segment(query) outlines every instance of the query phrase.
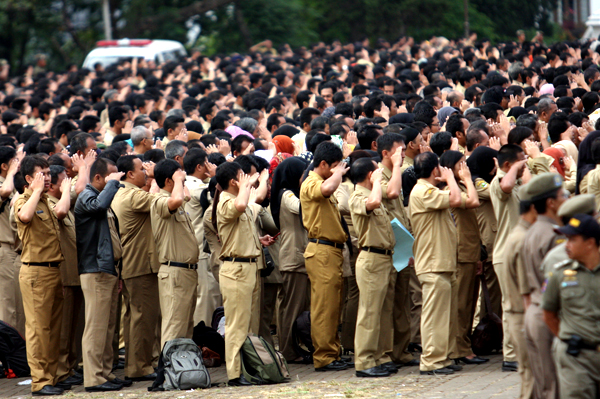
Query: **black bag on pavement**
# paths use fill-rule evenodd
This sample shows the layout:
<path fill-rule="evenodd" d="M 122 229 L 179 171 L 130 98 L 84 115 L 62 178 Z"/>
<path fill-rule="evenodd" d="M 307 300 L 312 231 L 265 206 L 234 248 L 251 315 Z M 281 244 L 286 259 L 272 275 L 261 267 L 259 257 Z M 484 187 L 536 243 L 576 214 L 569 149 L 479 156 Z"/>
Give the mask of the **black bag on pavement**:
<path fill-rule="evenodd" d="M 297 355 L 303 358 L 303 363 L 312 363 L 312 356 L 315 350 L 312 342 L 311 333 L 311 326 L 310 311 L 303 311 L 298 317 L 294 323 L 292 330 L 292 341 L 295 352 L 296 351 Z"/>
<path fill-rule="evenodd" d="M 219 354 L 220 357 L 223 361 L 225 358 L 225 343 L 223 337 L 214 329 L 205 325 L 204 320 L 199 323 L 194 327 L 192 340 L 201 348 L 207 348 Z"/>
<path fill-rule="evenodd" d="M 475 355 L 480 356 L 490 355 L 493 351 L 497 351 L 502 349 L 503 336 L 502 321 L 492 310 L 489 294 L 485 279 L 483 272 L 480 276 L 485 302 L 486 315 L 481 320 L 473 332 L 471 339 L 472 348 Z"/>
<path fill-rule="evenodd" d="M 0 320 L 0 360 L 1 361 L 5 372 L 12 370 L 16 377 L 26 377 L 30 376 L 30 369 L 27 360 L 26 344 L 24 339 L 15 328 Z"/>

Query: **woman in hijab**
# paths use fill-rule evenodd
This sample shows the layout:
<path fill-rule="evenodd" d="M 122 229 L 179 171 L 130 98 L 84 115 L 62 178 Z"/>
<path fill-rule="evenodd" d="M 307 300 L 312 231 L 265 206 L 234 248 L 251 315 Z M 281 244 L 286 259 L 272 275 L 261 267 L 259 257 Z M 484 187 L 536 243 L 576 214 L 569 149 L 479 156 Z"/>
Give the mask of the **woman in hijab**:
<path fill-rule="evenodd" d="M 299 133 L 298 129 L 290 125 L 284 125 L 275 130 L 275 131 L 272 136 L 273 138 L 281 135 L 286 136 L 290 138 Z"/>
<path fill-rule="evenodd" d="M 280 244 L 279 268 L 283 281 L 280 295 L 281 299 L 279 306 L 279 322 L 278 331 L 280 350 L 287 361 L 291 363 L 303 363 L 311 360 L 298 357 L 293 347 L 292 340 L 292 328 L 295 321 L 302 312 L 310 310 L 310 287 L 303 254 L 308 242 L 307 232 L 303 226 L 301 216 L 299 195 L 302 175 L 307 164 L 304 160 L 298 157 L 291 157 L 282 161 L 274 170 L 271 192 L 271 210 L 274 221 L 281 233 L 279 240 Z"/>
<path fill-rule="evenodd" d="M 497 222 L 490 196 L 490 184 L 497 172 L 495 160 L 498 155 L 498 151 L 488 147 L 479 146 L 475 149 L 467 161 L 477 191 L 480 205 L 476 210 L 478 225 L 480 233 L 482 245 L 485 249 L 481 257 L 483 265 L 483 273 L 490 296 L 492 308 L 491 310 L 497 314 L 501 313 L 501 299 L 502 297 L 497 276 L 493 268 L 493 247 L 497 231 Z M 481 307 L 479 313 L 481 319 L 483 316 L 484 307 Z M 479 302 L 484 303 L 483 295 Z"/>
<path fill-rule="evenodd" d="M 454 114 L 459 112 L 456 108 L 448 106 L 444 107 L 443 107 L 438 111 L 438 115 L 437 115 L 440 126 L 443 126 L 446 122 L 449 117 Z"/>
<path fill-rule="evenodd" d="M 481 253 L 481 240 L 475 208 L 458 207 L 460 208 L 449 208 L 455 221 L 458 244 L 457 251 L 456 288 L 451 289 L 456 291 L 456 297 L 457 326 L 455 359 L 466 364 L 481 364 L 490 360 L 478 357 L 473 352 L 470 339 L 476 304 L 476 297 L 478 293 L 478 285 L 476 276 Z M 460 169 L 466 166 L 466 157 L 458 151 L 449 150 L 443 153 L 439 161 L 441 166 L 452 169 L 455 180 L 460 189 L 464 194 L 468 190 L 465 182 L 460 177 Z M 472 184 L 469 180 L 467 183 Z"/>
<path fill-rule="evenodd" d="M 580 144 L 579 149 L 579 154 L 577 164 L 577 170 L 576 189 L 575 193 L 580 194 L 587 193 L 587 179 L 585 178 L 588 173 L 596 167 L 596 165 L 593 159 L 593 155 L 591 150 L 592 144 L 595 139 L 600 137 L 600 130 L 595 130 L 597 131 L 590 132 Z"/>
<path fill-rule="evenodd" d="M 280 135 L 272 138 L 272 140 L 275 145 L 277 153 L 285 153 L 294 154 L 295 152 L 294 144 L 291 138 L 287 136 L 284 135 Z"/>

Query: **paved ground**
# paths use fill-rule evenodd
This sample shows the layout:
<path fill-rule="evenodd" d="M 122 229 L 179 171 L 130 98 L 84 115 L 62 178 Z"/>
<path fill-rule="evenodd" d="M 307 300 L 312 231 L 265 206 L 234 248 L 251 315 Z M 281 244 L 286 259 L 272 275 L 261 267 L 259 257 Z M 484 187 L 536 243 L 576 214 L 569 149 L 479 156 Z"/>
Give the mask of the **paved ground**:
<path fill-rule="evenodd" d="M 206 390 L 165 392 L 147 392 L 148 383 L 139 382 L 118 392 L 89 394 L 84 392 L 81 385 L 66 394 L 56 398 L 96 399 L 123 398 L 171 399 L 216 398 L 251 399 L 310 398 L 429 398 L 433 399 L 440 398 L 460 399 L 465 398 L 481 399 L 486 398 L 517 398 L 519 391 L 519 378 L 517 372 L 507 373 L 501 371 L 502 355 L 490 356 L 490 362 L 480 366 L 464 366 L 464 370 L 451 376 L 421 376 L 417 367 L 404 368 L 392 377 L 374 379 L 358 378 L 354 375 L 354 370 L 338 372 L 318 373 L 311 367 L 303 365 L 290 365 L 291 382 L 283 384 L 242 388 L 225 386 L 226 379 L 225 366 L 209 369 L 214 387 Z M 25 379 L 1 379 L 0 384 L 0 398 L 23 398 L 30 397 L 30 386 L 17 386 L 18 382 Z M 117 370 L 117 376 L 123 378 L 123 370 Z"/>

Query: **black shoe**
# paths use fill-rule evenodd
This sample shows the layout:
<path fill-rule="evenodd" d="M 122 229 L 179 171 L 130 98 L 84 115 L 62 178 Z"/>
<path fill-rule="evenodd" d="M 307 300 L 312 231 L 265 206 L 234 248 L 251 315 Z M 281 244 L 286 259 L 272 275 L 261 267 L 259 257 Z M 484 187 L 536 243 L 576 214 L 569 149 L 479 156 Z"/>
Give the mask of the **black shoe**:
<path fill-rule="evenodd" d="M 422 347 L 420 344 L 416 343 L 409 343 L 407 350 L 410 352 L 418 352 L 422 353 Z"/>
<path fill-rule="evenodd" d="M 378 367 L 391 373 L 397 373 L 398 371 L 398 367 L 393 363 L 395 362 L 389 361 L 391 362 L 387 362 L 380 365 Z"/>
<path fill-rule="evenodd" d="M 315 371 L 320 371 L 318 372 L 325 371 L 339 371 L 347 369 L 351 367 L 346 363 L 340 360 L 340 361 L 337 360 L 325 366 L 319 368 L 315 368 Z"/>
<path fill-rule="evenodd" d="M 124 369 L 125 367 L 125 361 L 123 359 L 119 359 L 116 363 L 113 364 L 113 369 L 111 370 L 120 369 Z"/>
<path fill-rule="evenodd" d="M 67 383 L 63 381 L 64 382 L 59 382 L 54 385 L 54 387 L 60 388 L 66 391 L 71 390 L 72 387 L 71 384 Z"/>
<path fill-rule="evenodd" d="M 402 363 L 393 363 L 399 368 L 404 367 L 408 367 L 419 366 L 420 362 L 418 359 L 413 359 L 408 362 Z"/>
<path fill-rule="evenodd" d="M 139 377 L 135 377 L 129 378 L 130 377 L 125 377 L 126 380 L 137 381 L 153 381 L 157 378 L 157 374 L 155 372 L 144 376 Z"/>
<path fill-rule="evenodd" d="M 421 370 L 420 373 L 422 375 L 445 375 L 454 374 L 454 370 L 447 367 L 446 367 L 434 370 L 426 371 Z"/>
<path fill-rule="evenodd" d="M 75 374 L 71 376 L 70 376 L 66 379 L 62 381 L 61 382 L 61 383 L 73 385 L 82 385 L 83 383 L 83 376 L 80 374 Z"/>
<path fill-rule="evenodd" d="M 445 367 L 455 371 L 460 371 L 464 368 L 461 365 L 457 364 L 452 364 L 450 365 Z"/>
<path fill-rule="evenodd" d="M 115 384 L 111 382 L 108 381 L 104 383 L 103 384 L 90 387 L 85 387 L 85 391 L 88 392 L 96 392 L 113 391 L 117 391 L 123 389 L 123 385 L 119 384 Z"/>
<path fill-rule="evenodd" d="M 502 366 L 502 371 L 505 372 L 514 372 L 518 371 L 518 362 L 515 362 L 517 361 L 511 362 L 503 361 Z"/>
<path fill-rule="evenodd" d="M 121 356 L 125 356 L 125 348 L 121 348 L 120 350 L 119 348 L 118 355 Z"/>
<path fill-rule="evenodd" d="M 483 358 L 476 356 L 474 358 L 470 359 L 466 357 L 455 359 L 455 364 L 463 363 L 468 365 L 473 364 L 477 365 L 485 363 L 489 361 L 489 359 Z"/>
<path fill-rule="evenodd" d="M 254 385 L 245 379 L 245 378 L 243 374 L 238 378 L 234 379 L 228 381 L 227 385 L 230 386 L 247 386 Z"/>
<path fill-rule="evenodd" d="M 114 384 L 118 384 L 123 386 L 124 387 L 129 387 L 131 386 L 133 382 L 131 379 L 123 380 L 119 378 L 116 378 L 111 381 L 110 382 Z"/>
<path fill-rule="evenodd" d="M 340 361 L 345 363 L 347 364 L 349 368 L 354 368 L 355 364 L 352 360 L 352 358 L 350 357 L 342 357 L 341 356 Z"/>
<path fill-rule="evenodd" d="M 356 372 L 356 376 L 359 377 L 385 377 L 390 376 L 390 372 L 384 369 L 377 366 L 378 367 L 373 367 L 368 369 L 359 371 L 358 369 Z"/>
<path fill-rule="evenodd" d="M 32 392 L 32 395 L 37 396 L 45 396 L 58 395 L 62 395 L 65 391 L 61 388 L 49 385 L 45 385 L 42 389 L 38 391 Z"/>

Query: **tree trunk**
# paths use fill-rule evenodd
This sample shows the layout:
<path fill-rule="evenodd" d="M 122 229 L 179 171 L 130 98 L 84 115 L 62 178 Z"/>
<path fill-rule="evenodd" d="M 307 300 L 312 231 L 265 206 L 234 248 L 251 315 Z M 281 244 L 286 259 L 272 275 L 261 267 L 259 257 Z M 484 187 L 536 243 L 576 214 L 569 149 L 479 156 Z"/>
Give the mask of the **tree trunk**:
<path fill-rule="evenodd" d="M 234 8 L 235 13 L 236 21 L 239 27 L 245 45 L 248 50 L 252 47 L 253 43 L 250 31 L 246 22 L 243 16 L 242 9 L 241 11 L 240 5 L 241 1 L 237 0 L 235 4 L 235 10 Z"/>

